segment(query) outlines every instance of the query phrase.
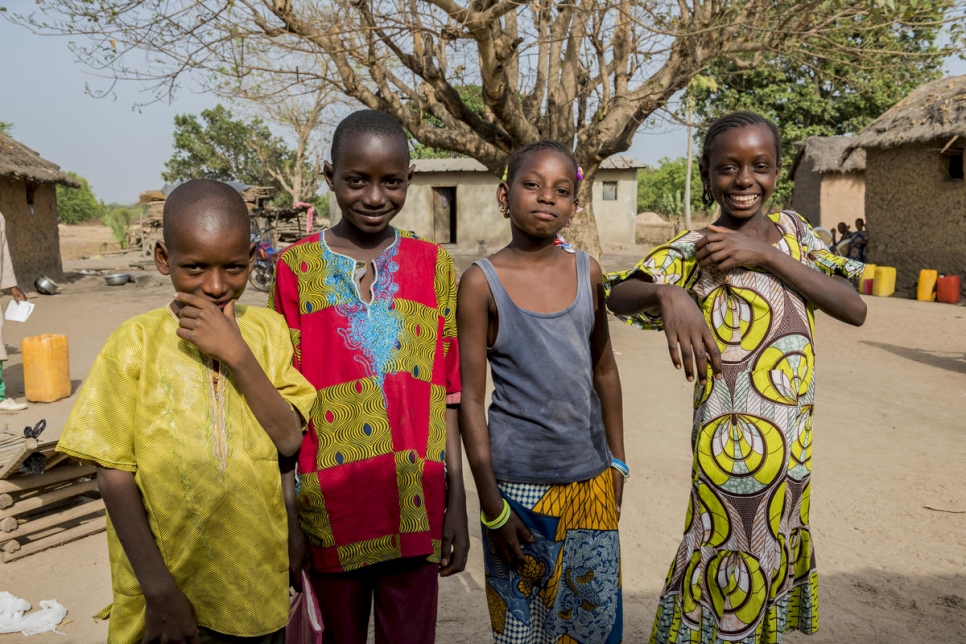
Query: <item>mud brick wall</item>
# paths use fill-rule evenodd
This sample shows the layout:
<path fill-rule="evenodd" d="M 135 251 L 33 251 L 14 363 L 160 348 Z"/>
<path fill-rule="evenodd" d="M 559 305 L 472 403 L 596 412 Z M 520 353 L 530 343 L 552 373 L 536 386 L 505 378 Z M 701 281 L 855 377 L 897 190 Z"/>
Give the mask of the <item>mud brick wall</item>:
<path fill-rule="evenodd" d="M 942 274 L 959 274 L 962 282 L 966 284 L 966 181 L 948 178 L 940 152 L 946 141 L 936 141 L 928 144 L 906 145 L 888 149 L 867 149 L 865 215 L 870 234 L 867 260 L 878 265 L 894 266 L 897 270 L 897 294 L 914 297 L 919 271 L 924 268 L 937 270 Z"/>

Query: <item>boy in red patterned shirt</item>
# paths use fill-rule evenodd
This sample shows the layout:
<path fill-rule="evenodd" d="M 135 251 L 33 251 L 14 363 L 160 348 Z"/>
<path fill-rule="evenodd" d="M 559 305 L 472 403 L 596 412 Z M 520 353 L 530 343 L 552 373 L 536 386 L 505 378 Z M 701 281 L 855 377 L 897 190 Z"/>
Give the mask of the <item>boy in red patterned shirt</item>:
<path fill-rule="evenodd" d="M 398 123 L 382 112 L 366 110 L 350 114 L 336 129 L 325 177 L 343 215 L 333 228 L 311 236 L 285 250 L 279 260 L 270 305 L 285 316 L 294 338 L 296 366 L 318 391 L 317 404 L 298 459 L 297 477 L 285 476 L 286 497 L 298 510 L 291 537 L 292 560 L 297 562 L 307 547 L 306 559 L 323 613 L 326 640 L 342 644 L 365 643 L 372 604 L 375 599 L 377 641 L 424 643 L 435 641 L 438 578 L 464 570 L 468 539 L 460 444 L 455 408 L 461 393 L 455 317 L 455 272 L 451 258 L 442 248 L 388 225 L 404 204 L 412 173 L 406 136 Z"/>

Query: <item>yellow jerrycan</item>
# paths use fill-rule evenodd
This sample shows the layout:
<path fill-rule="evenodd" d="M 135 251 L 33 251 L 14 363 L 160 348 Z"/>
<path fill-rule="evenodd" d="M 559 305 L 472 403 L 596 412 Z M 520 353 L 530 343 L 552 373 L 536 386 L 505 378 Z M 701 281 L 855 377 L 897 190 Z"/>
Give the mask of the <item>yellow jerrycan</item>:
<path fill-rule="evenodd" d="M 895 291 L 896 271 L 895 267 L 883 266 L 878 266 L 875 272 L 875 276 L 873 286 L 873 295 L 883 297 L 888 297 L 893 295 Z"/>
<path fill-rule="evenodd" d="M 70 396 L 71 390 L 67 336 L 58 334 L 45 334 L 23 338 L 21 346 L 25 395 L 29 402 L 53 402 Z"/>
<path fill-rule="evenodd" d="M 923 269 L 920 271 L 917 289 L 917 300 L 922 301 L 934 301 L 936 298 L 936 289 L 938 277 L 938 270 Z"/>

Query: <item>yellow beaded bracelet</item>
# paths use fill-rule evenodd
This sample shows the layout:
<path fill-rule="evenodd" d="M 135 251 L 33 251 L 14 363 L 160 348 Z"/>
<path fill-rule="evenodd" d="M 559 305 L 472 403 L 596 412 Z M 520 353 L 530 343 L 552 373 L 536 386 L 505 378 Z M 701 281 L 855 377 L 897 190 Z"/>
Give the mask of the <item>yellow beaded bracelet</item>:
<path fill-rule="evenodd" d="M 504 526 L 509 520 L 511 510 L 509 504 L 506 499 L 503 499 L 503 509 L 497 518 L 488 522 L 482 509 L 480 514 L 481 522 L 487 529 L 496 530 Z"/>

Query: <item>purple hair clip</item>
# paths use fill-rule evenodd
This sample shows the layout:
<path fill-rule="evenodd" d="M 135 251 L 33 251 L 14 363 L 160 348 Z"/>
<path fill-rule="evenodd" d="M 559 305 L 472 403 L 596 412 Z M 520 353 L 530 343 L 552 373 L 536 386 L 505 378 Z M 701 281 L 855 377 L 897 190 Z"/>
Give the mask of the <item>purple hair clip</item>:
<path fill-rule="evenodd" d="M 578 181 L 582 181 L 584 177 L 583 176 L 582 167 L 578 164 L 577 163 L 577 168 L 576 177 Z"/>

